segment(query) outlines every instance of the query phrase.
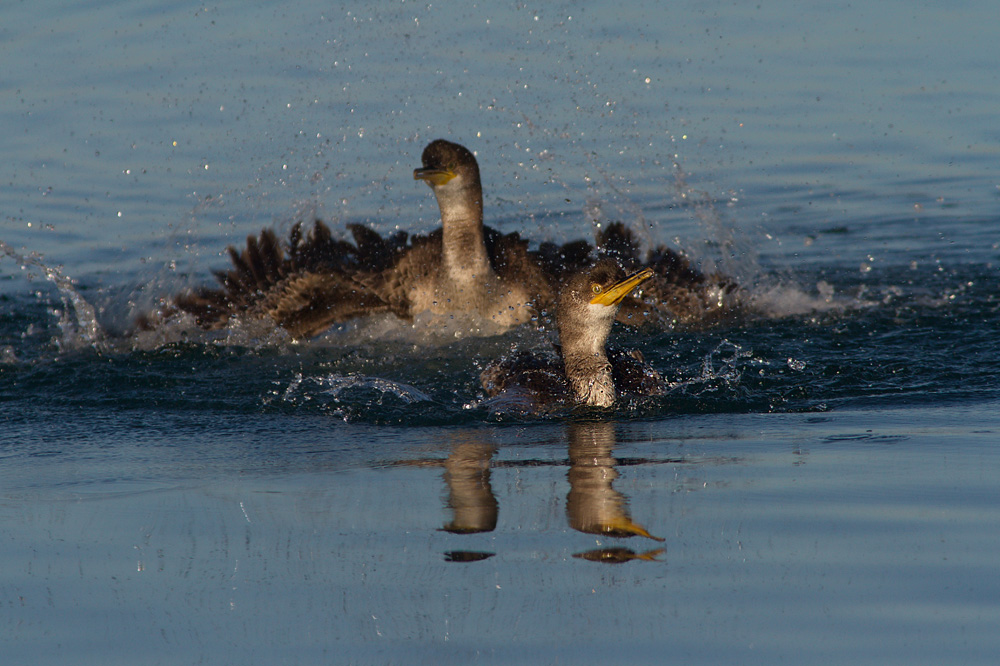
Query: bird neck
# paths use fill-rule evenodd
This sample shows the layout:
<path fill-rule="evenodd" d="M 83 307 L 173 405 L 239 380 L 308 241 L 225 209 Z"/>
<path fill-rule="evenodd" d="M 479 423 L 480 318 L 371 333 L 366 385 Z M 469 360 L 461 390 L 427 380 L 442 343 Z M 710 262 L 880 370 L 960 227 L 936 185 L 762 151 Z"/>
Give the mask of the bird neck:
<path fill-rule="evenodd" d="M 481 186 L 476 185 L 451 193 L 439 193 L 438 200 L 442 221 L 442 241 L 443 265 L 448 276 L 457 282 L 480 281 L 487 279 L 492 273 L 485 245 L 483 225 L 483 210 Z"/>
<path fill-rule="evenodd" d="M 571 325 L 560 327 L 560 339 L 566 376 L 578 401 L 589 406 L 610 407 L 615 403 L 616 395 L 611 366 L 606 352 L 605 345 L 611 326 L 611 319 L 595 323 L 588 327 Z"/>

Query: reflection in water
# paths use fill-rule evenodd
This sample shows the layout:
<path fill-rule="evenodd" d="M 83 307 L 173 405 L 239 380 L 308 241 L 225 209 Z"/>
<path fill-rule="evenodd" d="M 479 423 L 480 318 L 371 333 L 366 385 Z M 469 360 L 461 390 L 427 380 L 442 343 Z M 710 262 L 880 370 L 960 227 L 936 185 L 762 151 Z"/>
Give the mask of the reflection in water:
<path fill-rule="evenodd" d="M 497 525 L 498 505 L 490 484 L 490 461 L 496 450 L 493 445 L 475 441 L 463 440 L 454 445 L 450 454 L 444 464 L 445 470 L 443 477 L 448 488 L 447 506 L 452 512 L 452 520 L 443 526 L 443 530 L 459 534 L 468 534 L 494 531 Z"/>
<path fill-rule="evenodd" d="M 566 510 L 570 526 L 580 532 L 606 537 L 623 538 L 642 536 L 658 541 L 664 539 L 651 535 L 643 526 L 631 521 L 626 497 L 612 487 L 618 476 L 615 465 L 619 462 L 611 455 L 616 442 L 613 423 L 582 422 L 570 424 L 568 430 L 569 468 L 567 474 L 570 489 L 567 497 Z M 492 467 L 506 467 L 528 465 L 535 467 L 545 464 L 539 461 L 492 461 L 497 449 L 494 444 L 483 442 L 481 432 L 472 431 L 457 435 L 446 461 L 411 461 L 410 464 L 444 466 L 443 479 L 447 488 L 447 506 L 452 518 L 440 529 L 456 534 L 475 534 L 495 531 L 498 520 L 498 502 L 490 483 Z M 592 561 L 617 564 L 635 560 L 653 561 L 667 549 L 660 548 L 641 553 L 623 547 L 605 547 L 577 554 L 573 557 Z M 447 562 L 476 562 L 493 557 L 493 552 L 453 550 L 443 553 Z M 562 466 L 562 462 L 547 463 Z"/>
<path fill-rule="evenodd" d="M 664 539 L 652 535 L 642 526 L 632 521 L 629 514 L 625 497 L 611 486 L 618 476 L 612 452 L 616 442 L 612 423 L 602 422 L 571 423 L 568 431 L 570 468 L 567 475 L 571 488 L 567 500 L 567 514 L 572 527 L 580 532 L 615 537 L 645 536 L 660 542 Z"/>
<path fill-rule="evenodd" d="M 613 547 L 611 548 L 602 548 L 575 554 L 572 557 L 598 562 L 613 564 L 619 564 L 634 560 L 657 561 L 656 557 L 667 551 L 665 548 L 659 548 L 641 553 L 637 553 L 631 549 L 622 547 Z"/>
<path fill-rule="evenodd" d="M 493 557 L 495 553 L 479 551 L 447 551 L 444 555 L 445 561 L 450 562 L 466 563 L 471 562 L 478 562 Z"/>

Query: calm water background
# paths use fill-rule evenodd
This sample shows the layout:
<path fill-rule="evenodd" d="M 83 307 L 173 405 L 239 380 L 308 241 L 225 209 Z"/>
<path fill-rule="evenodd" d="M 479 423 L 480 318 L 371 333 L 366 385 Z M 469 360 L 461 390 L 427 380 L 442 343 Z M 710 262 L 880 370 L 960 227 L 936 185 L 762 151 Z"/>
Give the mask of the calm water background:
<path fill-rule="evenodd" d="M 379 3 L 367 8 L 325 3 L 13 2 L 0 9 L 0 125 L 5 156 L 0 165 L 0 507 L 0 635 L 7 664 L 587 663 L 993 663 L 1000 650 L 997 302 L 1000 78 L 992 3 L 964 3 L 680 3 L 501 5 Z M 311 217 L 423 232 L 438 224 L 434 198 L 410 176 L 425 143 L 447 136 L 478 152 L 490 224 L 538 240 L 588 237 L 595 222 L 623 219 L 648 243 L 668 243 L 740 278 L 758 298 L 766 315 L 709 331 L 615 331 L 678 383 L 671 395 L 607 415 L 530 420 L 496 416 L 480 405 L 476 368 L 514 347 L 546 344 L 535 332 L 455 340 L 381 320 L 350 325 L 305 346 L 240 334 L 175 343 L 127 336 L 130 321 L 166 294 L 209 281 L 227 246 L 264 227 Z M 598 506 L 627 517 L 664 540 L 595 537 L 581 517 Z"/>

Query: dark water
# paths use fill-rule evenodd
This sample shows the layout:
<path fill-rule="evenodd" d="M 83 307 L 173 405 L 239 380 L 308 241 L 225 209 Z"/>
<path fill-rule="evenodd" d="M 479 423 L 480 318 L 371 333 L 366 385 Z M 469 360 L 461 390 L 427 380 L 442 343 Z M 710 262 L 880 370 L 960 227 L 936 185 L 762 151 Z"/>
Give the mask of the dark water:
<path fill-rule="evenodd" d="M 478 374 L 487 362 L 517 348 L 549 348 L 554 334 L 527 329 L 488 337 L 467 334 L 462 326 L 440 329 L 420 320 L 411 326 L 386 317 L 343 326 L 308 344 L 293 344 L 271 331 L 238 330 L 215 334 L 184 330 L 182 341 L 168 341 L 170 334 L 133 335 L 87 309 L 88 291 L 69 286 L 66 295 L 37 280 L 39 291 L 3 296 L 11 315 L 3 321 L 3 400 L 22 415 L 49 408 L 130 410 L 168 409 L 220 415 L 263 414 L 328 414 L 349 422 L 423 426 L 487 424 L 500 417 L 484 404 Z M 787 272 L 761 276 L 755 288 L 762 312 L 751 313 L 737 323 L 696 330 L 614 329 L 617 343 L 643 350 L 652 366 L 663 369 L 673 387 L 666 396 L 622 404 L 620 417 L 656 418 L 680 414 L 763 412 L 821 412 L 837 409 L 873 409 L 996 401 L 999 365 L 988 352 L 999 343 L 993 266 L 929 258 L 901 266 L 846 268 L 804 262 Z M 96 301 L 111 303 L 126 296 L 119 291 L 93 294 Z M 852 233 L 835 229 L 836 244 L 849 245 Z"/>
<path fill-rule="evenodd" d="M 0 640 L 9 663 L 851 663 L 994 663 L 1000 617 L 997 576 L 1000 374 L 997 90 L 987 3 L 844 7 L 792 4 L 735 7 L 702 3 L 525 7 L 236 3 L 211 6 L 141 2 L 6 7 L 0 120 L 8 142 L 0 176 Z M 303 345 L 250 325 L 212 334 L 180 330 L 130 335 L 132 320 L 167 294 L 209 281 L 226 247 L 271 224 L 285 230 L 301 216 L 419 232 L 437 225 L 434 199 L 410 174 L 425 142 L 440 135 L 470 146 L 482 165 L 489 223 L 537 241 L 589 237 L 596 222 L 623 219 L 644 241 L 680 247 L 704 268 L 734 274 L 754 297 L 752 314 L 707 329 L 614 329 L 615 341 L 639 349 L 672 383 L 668 395 L 619 405 L 612 413 L 568 410 L 539 419 L 495 412 L 477 384 L 481 367 L 513 349 L 546 348 L 552 334 L 526 328 L 499 335 L 468 335 L 466 322 L 357 321 Z"/>

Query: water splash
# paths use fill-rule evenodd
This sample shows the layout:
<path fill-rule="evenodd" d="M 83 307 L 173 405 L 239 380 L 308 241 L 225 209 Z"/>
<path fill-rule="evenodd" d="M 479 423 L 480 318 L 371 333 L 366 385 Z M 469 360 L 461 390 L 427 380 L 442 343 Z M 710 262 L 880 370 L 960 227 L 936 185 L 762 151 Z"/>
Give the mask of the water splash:
<path fill-rule="evenodd" d="M 750 298 L 750 306 L 753 312 L 763 317 L 773 319 L 806 315 L 843 312 L 871 307 L 877 303 L 865 297 L 864 292 L 856 289 L 854 294 L 844 290 L 838 291 L 827 281 L 819 279 L 813 292 L 789 279 L 765 286 L 759 285 L 752 291 Z"/>
<path fill-rule="evenodd" d="M 696 396 L 706 393 L 715 393 L 721 390 L 732 392 L 740 388 L 745 363 L 753 358 L 753 352 L 729 340 L 723 340 L 704 356 L 701 362 L 699 374 L 691 378 L 674 382 L 671 386 L 671 394 L 681 394 L 689 396 Z"/>
<path fill-rule="evenodd" d="M 370 408 L 387 411 L 393 402 L 405 407 L 416 403 L 433 401 L 429 395 L 411 385 L 382 378 L 355 374 L 342 375 L 332 374 L 321 376 L 305 376 L 301 373 L 297 373 L 283 392 L 274 392 L 264 400 L 265 404 L 281 403 L 295 407 L 311 406 L 349 420 L 359 411 L 363 412 Z"/>
<path fill-rule="evenodd" d="M 41 271 L 45 278 L 56 286 L 64 306 L 62 310 L 52 310 L 53 314 L 58 317 L 58 325 L 63 334 L 57 341 L 62 349 L 77 349 L 89 346 L 102 353 L 108 350 L 108 339 L 97 320 L 95 309 L 76 289 L 74 280 L 66 276 L 57 268 L 46 265 L 37 253 L 21 254 L 8 244 L 0 240 L 0 252 L 18 262 L 24 271 L 30 271 L 29 267 L 33 267 Z"/>

